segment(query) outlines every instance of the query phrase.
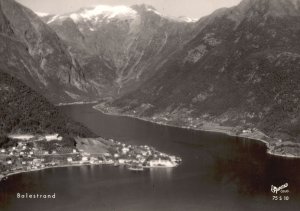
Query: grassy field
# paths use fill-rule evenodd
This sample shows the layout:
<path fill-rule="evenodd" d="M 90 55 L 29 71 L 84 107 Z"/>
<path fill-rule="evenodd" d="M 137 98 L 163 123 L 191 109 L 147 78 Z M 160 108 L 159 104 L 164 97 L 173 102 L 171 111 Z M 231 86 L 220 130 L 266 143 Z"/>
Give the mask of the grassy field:
<path fill-rule="evenodd" d="M 107 145 L 105 140 L 101 138 L 76 138 L 76 146 L 78 150 L 83 151 L 90 154 L 103 154 L 108 152 L 109 146 L 110 145 Z"/>

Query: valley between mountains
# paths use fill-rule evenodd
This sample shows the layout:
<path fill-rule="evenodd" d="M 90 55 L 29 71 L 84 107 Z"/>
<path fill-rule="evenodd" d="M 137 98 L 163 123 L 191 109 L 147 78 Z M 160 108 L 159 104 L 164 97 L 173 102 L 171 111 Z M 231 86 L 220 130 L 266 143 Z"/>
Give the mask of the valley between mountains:
<path fill-rule="evenodd" d="M 242 137 L 260 140 L 266 143 L 271 154 L 288 157 L 300 157 L 300 149 L 300 0 L 244 0 L 238 5 L 231 8 L 221 8 L 210 15 L 195 21 L 186 17 L 177 18 L 165 16 L 149 5 L 118 6 L 114 7 L 100 5 L 81 9 L 67 14 L 44 14 L 32 11 L 13 0 L 0 0 L 0 69 L 6 80 L 0 86 L 0 92 L 10 93 L 14 89 L 7 86 L 7 81 L 13 81 L 17 84 L 21 83 L 28 90 L 33 90 L 38 99 L 42 99 L 40 106 L 29 105 L 38 110 L 45 105 L 53 112 L 57 109 L 50 104 L 64 104 L 80 102 L 99 102 L 95 108 L 105 113 L 130 116 L 161 124 L 200 130 L 214 131 Z M 10 124 L 8 118 L 1 118 L 1 130 L 3 134 L 14 131 L 25 132 L 30 129 L 21 124 Z M 66 135 L 73 134 L 73 127 L 80 127 L 84 134 L 88 133 L 84 127 L 69 120 L 69 128 L 49 128 L 54 132 L 69 131 Z M 43 129 L 41 122 L 44 118 L 32 116 L 33 120 L 39 122 L 39 130 Z M 6 109 L 7 101 L 1 99 L 2 111 L 7 115 Z M 12 98 L 10 102 L 13 106 L 17 99 Z M 21 116 L 17 118 L 20 123 L 25 117 Z M 22 98 L 26 105 L 27 98 Z"/>

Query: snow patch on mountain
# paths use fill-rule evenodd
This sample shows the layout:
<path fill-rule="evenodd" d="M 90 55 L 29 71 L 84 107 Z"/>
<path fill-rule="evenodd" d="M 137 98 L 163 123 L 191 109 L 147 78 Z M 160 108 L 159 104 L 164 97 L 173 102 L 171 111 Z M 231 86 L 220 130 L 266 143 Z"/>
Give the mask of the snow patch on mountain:
<path fill-rule="evenodd" d="M 182 16 L 178 17 L 172 16 L 160 15 L 163 17 L 169 20 L 174 22 L 189 23 L 197 23 L 195 22 L 199 21 L 199 19 L 189 18 L 191 17 Z"/>
<path fill-rule="evenodd" d="M 137 12 L 129 7 L 123 6 L 113 6 L 99 5 L 91 9 L 86 9 L 81 13 L 80 14 L 81 17 L 88 19 L 90 19 L 101 15 L 109 19 L 122 16 L 131 17 L 136 17 L 134 16 L 138 13 Z"/>
<path fill-rule="evenodd" d="M 99 21 L 115 19 L 115 18 L 122 19 L 135 19 L 138 15 L 137 11 L 136 11 L 129 7 L 125 6 L 115 6 L 99 5 L 97 6 L 80 9 L 79 11 L 67 14 L 61 15 L 55 15 L 46 23 L 49 24 L 56 21 L 62 21 L 68 18 L 70 18 L 75 22 L 84 21 L 93 21 L 97 22 Z"/>
<path fill-rule="evenodd" d="M 45 17 L 50 15 L 51 14 L 40 12 L 35 12 L 37 16 L 38 15 L 40 17 Z"/>
<path fill-rule="evenodd" d="M 70 18 L 74 21 L 77 22 L 81 20 L 88 21 L 96 21 L 96 22 L 100 20 L 109 20 L 117 18 L 122 19 L 122 18 L 127 19 L 135 19 L 137 16 L 137 12 L 131 8 L 130 7 L 122 6 L 115 6 L 99 5 L 94 7 L 81 9 L 79 12 L 71 13 L 72 14 L 65 15 L 58 17 L 61 19 Z M 52 20 L 51 20 L 47 23 L 50 23 L 57 19 L 57 17 Z"/>
<path fill-rule="evenodd" d="M 55 21 L 59 18 L 61 18 L 59 19 L 63 18 L 57 15 L 54 16 L 46 23 L 49 24 Z"/>
<path fill-rule="evenodd" d="M 193 23 L 198 21 L 199 19 L 192 18 L 183 16 L 178 18 L 180 21 L 188 22 L 189 23 Z"/>
<path fill-rule="evenodd" d="M 163 15 L 159 13 L 156 9 L 152 8 L 147 8 L 147 12 L 148 11 L 152 12 L 160 16 L 161 16 Z"/>
<path fill-rule="evenodd" d="M 139 19 L 140 15 L 140 10 L 142 9 L 136 7 L 143 7 L 144 11 L 151 12 L 163 18 L 168 19 L 172 21 L 178 22 L 195 23 L 200 19 L 196 19 L 188 17 L 172 17 L 162 14 L 155 9 L 151 6 L 141 5 L 131 7 L 119 5 L 121 6 L 96 5 L 98 6 L 83 8 L 78 11 L 69 13 L 61 15 L 55 15 L 51 16 L 47 23 L 48 24 L 55 22 L 60 23 L 69 18 L 70 18 L 77 23 L 82 21 L 85 22 L 92 22 L 94 25 L 100 22 L 104 22 L 117 19 L 122 20 L 135 20 Z M 35 13 L 42 17 L 50 16 L 46 13 L 45 13 Z"/>

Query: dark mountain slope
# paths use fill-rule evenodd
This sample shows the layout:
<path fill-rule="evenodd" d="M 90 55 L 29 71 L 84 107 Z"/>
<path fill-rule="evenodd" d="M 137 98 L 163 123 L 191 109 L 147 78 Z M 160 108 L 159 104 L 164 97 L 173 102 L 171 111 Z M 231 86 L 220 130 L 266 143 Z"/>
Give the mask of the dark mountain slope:
<path fill-rule="evenodd" d="M 112 104 L 127 113 L 136 113 L 142 116 L 157 116 L 166 118 L 184 125 L 196 125 L 200 126 L 208 122 L 225 126 L 257 128 L 268 135 L 286 140 L 298 141 L 300 133 L 300 117 L 299 113 L 300 89 L 300 17 L 300 0 L 245 0 L 238 6 L 228 9 L 218 10 L 212 17 L 208 17 L 199 25 L 201 29 L 200 33 L 171 58 L 158 70 L 156 75 L 149 80 L 137 91 L 127 95 Z"/>
<path fill-rule="evenodd" d="M 0 0 L 0 21 L 1 63 L 1 67 L 4 71 L 9 70 L 8 73 L 21 80 L 26 84 L 46 95 L 50 100 L 58 102 L 68 100 L 74 101 L 78 95 L 87 95 L 91 93 L 90 86 L 86 83 L 84 74 L 81 67 L 69 51 L 68 47 L 62 42 L 53 30 L 41 21 L 39 17 L 31 11 L 13 0 Z"/>
<path fill-rule="evenodd" d="M 67 144 L 74 144 L 74 142 L 69 142 L 72 138 L 77 136 L 86 137 L 92 137 L 95 135 L 79 124 L 74 122 L 67 117 L 63 115 L 43 97 L 18 80 L 0 70 L 0 139 L 11 133 L 47 134 L 58 133 L 64 137 Z"/>

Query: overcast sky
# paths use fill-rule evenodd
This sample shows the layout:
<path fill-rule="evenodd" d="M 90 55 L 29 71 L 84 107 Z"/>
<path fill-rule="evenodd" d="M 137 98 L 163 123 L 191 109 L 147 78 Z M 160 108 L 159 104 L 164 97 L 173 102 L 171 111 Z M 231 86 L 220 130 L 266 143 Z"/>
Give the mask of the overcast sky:
<path fill-rule="evenodd" d="M 42 12 L 56 14 L 60 14 L 75 11 L 83 7 L 87 6 L 91 6 L 100 4 L 107 5 L 127 5 L 140 4 L 145 3 L 153 6 L 161 13 L 166 15 L 178 17 L 179 16 L 185 16 L 193 18 L 199 18 L 209 14 L 215 10 L 222 7 L 230 7 L 238 4 L 242 0 L 16 0 L 19 2 L 37 12 Z"/>

